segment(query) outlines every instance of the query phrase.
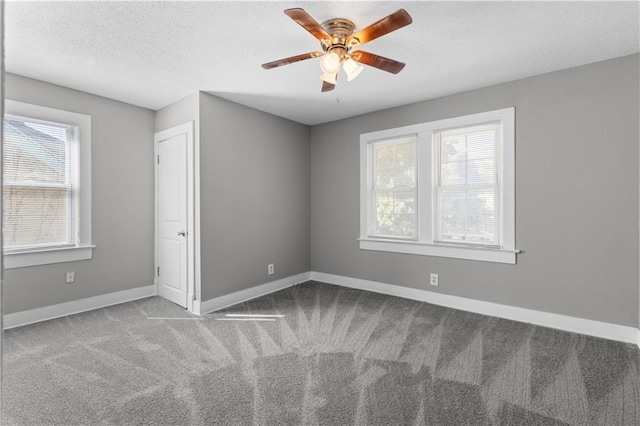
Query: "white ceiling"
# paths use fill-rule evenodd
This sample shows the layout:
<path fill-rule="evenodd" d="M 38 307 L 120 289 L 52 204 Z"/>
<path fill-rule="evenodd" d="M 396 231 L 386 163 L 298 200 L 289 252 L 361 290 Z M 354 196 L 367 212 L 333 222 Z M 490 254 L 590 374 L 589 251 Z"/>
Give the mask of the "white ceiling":
<path fill-rule="evenodd" d="M 5 5 L 5 61 L 7 71 L 156 110 L 200 90 L 299 122 L 312 125 L 553 71 L 639 52 L 639 4 L 635 2 L 326 2 L 110 2 L 29 2 L 7 1 Z M 360 29 L 403 7 L 413 16 L 413 24 L 367 44 L 361 49 L 407 63 L 405 69 L 396 76 L 367 66 L 357 79 L 347 83 L 344 74 L 333 92 L 321 93 L 319 59 L 314 59 L 267 71 L 260 67 L 261 63 L 320 49 L 319 42 L 284 14 L 283 9 L 302 6 L 319 22 L 336 17 L 349 18 Z"/>

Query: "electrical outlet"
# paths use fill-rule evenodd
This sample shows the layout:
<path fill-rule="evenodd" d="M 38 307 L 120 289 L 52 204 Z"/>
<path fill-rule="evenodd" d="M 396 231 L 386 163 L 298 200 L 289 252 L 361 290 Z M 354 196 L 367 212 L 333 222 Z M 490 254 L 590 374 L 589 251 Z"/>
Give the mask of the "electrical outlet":
<path fill-rule="evenodd" d="M 274 264 L 268 264 L 268 275 L 273 275 L 275 273 L 275 269 Z"/>
<path fill-rule="evenodd" d="M 434 286 L 438 286 L 439 279 L 438 274 L 432 273 L 430 275 L 430 285 Z"/>
<path fill-rule="evenodd" d="M 66 272 L 66 283 L 74 283 L 75 281 L 75 272 L 71 271 L 70 272 Z"/>

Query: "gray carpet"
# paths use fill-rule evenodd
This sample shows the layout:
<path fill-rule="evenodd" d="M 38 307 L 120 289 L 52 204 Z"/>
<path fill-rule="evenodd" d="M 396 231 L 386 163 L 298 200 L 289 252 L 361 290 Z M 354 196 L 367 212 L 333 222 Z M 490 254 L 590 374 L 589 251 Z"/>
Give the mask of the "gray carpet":
<path fill-rule="evenodd" d="M 198 319 L 167 301 L 155 297 L 6 331 L 4 335 L 4 424 L 53 425 L 143 424 L 164 425 L 265 425 L 298 424 L 345 425 L 564 425 L 640 425 L 640 351 L 635 346 L 435 306 L 404 299 L 313 282 L 299 285 Z"/>

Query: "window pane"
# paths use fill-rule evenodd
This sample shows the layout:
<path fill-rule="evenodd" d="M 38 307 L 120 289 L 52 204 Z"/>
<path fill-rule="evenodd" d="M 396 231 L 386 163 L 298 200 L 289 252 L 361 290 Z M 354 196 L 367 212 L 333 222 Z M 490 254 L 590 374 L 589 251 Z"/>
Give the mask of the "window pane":
<path fill-rule="evenodd" d="M 415 196 L 414 192 L 377 192 L 375 200 L 376 222 L 376 234 L 380 235 L 406 237 L 413 237 L 415 234 Z"/>
<path fill-rule="evenodd" d="M 466 162 L 462 161 L 458 161 L 454 162 L 444 163 L 441 166 L 441 179 L 442 185 L 464 185 L 467 180 L 467 166 Z"/>
<path fill-rule="evenodd" d="M 376 192 L 375 205 L 375 210 L 378 215 L 393 216 L 393 205 L 394 207 L 393 198 L 393 192 Z"/>
<path fill-rule="evenodd" d="M 3 234 L 5 247 L 9 248 L 13 247 L 46 244 L 67 244 L 69 231 L 68 217 L 69 213 L 68 198 L 68 190 L 63 188 L 39 188 L 5 185 L 3 194 L 4 210 Z"/>
<path fill-rule="evenodd" d="M 396 144 L 392 145 L 395 154 L 393 163 L 395 167 L 408 168 L 413 170 L 415 162 L 415 144 L 412 140 L 411 142 L 401 143 Z"/>
<path fill-rule="evenodd" d="M 415 195 L 413 191 L 406 191 L 402 192 L 394 192 L 394 212 L 398 214 L 404 214 L 413 215 L 415 211 Z"/>
<path fill-rule="evenodd" d="M 496 231 L 497 227 L 496 205 L 493 187 L 483 188 L 451 190 L 442 189 L 439 193 L 440 221 L 440 240 L 450 240 L 464 242 L 496 243 L 497 239 Z"/>
<path fill-rule="evenodd" d="M 378 168 L 375 177 L 376 181 L 375 182 L 375 187 L 378 189 L 392 189 L 394 185 L 394 177 L 395 171 L 389 168 Z"/>
<path fill-rule="evenodd" d="M 467 156 L 466 135 L 462 134 L 463 135 L 453 135 L 449 136 L 443 135 L 441 143 L 441 161 L 444 163 L 455 161 L 462 161 L 466 160 Z"/>
<path fill-rule="evenodd" d="M 495 130 L 488 131 L 484 131 L 467 134 L 468 141 L 467 146 L 469 159 L 494 158 L 495 154 Z"/>
<path fill-rule="evenodd" d="M 469 160 L 467 163 L 467 184 L 471 185 L 480 184 L 491 184 L 496 181 L 496 177 L 495 162 L 493 158 L 487 159 L 479 159 Z"/>
<path fill-rule="evenodd" d="M 67 155 L 67 134 L 68 128 L 64 126 L 54 126 L 25 121 L 15 118 L 6 118 L 4 126 L 4 180 L 10 182 L 67 183 Z"/>

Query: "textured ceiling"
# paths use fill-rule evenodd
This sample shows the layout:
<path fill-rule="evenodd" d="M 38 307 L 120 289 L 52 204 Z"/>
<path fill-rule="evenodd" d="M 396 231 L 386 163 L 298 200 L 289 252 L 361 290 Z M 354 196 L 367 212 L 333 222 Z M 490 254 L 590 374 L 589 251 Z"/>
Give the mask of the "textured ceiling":
<path fill-rule="evenodd" d="M 639 51 L 639 6 L 637 2 L 252 2 L 30 2 L 8 1 L 5 5 L 5 46 L 7 71 L 100 95 L 156 110 L 200 90 L 306 124 L 316 124 L 557 70 L 631 54 Z M 333 92 L 321 93 L 319 59 L 314 59 L 267 71 L 259 67 L 262 63 L 319 49 L 319 43 L 283 13 L 284 8 L 303 7 L 319 22 L 336 17 L 349 18 L 359 29 L 403 7 L 413 16 L 413 24 L 367 44 L 361 49 L 407 63 L 406 68 L 396 76 L 367 66 L 357 79 L 347 83 L 344 74 Z"/>

